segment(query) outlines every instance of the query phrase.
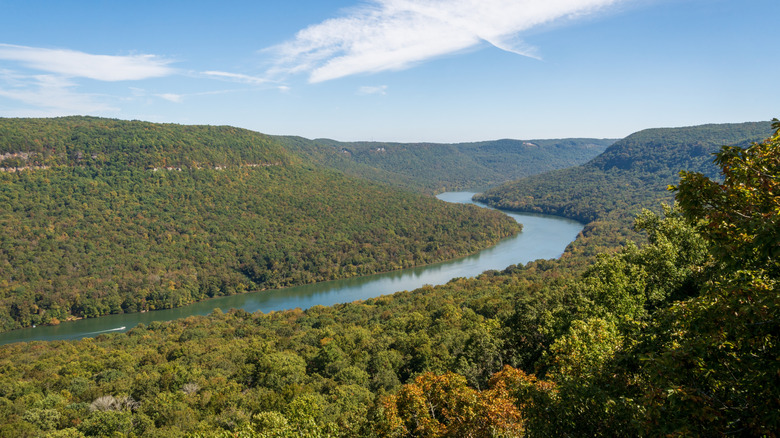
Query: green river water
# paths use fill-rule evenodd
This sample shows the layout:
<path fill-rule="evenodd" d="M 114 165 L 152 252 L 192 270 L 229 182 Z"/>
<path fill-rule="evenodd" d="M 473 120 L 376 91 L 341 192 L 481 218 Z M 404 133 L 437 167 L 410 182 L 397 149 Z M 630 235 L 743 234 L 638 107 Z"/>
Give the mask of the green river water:
<path fill-rule="evenodd" d="M 216 307 L 224 310 L 239 308 L 251 312 L 260 311 L 265 312 L 297 308 L 305 309 L 317 305 L 330 305 L 375 297 L 403 290 L 412 290 L 423 286 L 444 284 L 454 278 L 475 276 L 487 270 L 501 270 L 511 265 L 541 259 L 558 258 L 570 242 L 574 240 L 583 227 L 582 223 L 558 217 L 528 214 L 506 213 L 524 225 L 522 232 L 474 255 L 442 263 L 398 271 L 355 278 L 325 282 L 289 288 L 216 298 L 180 308 L 142 313 L 111 315 L 62 323 L 56 326 L 42 326 L 0 333 L 0 345 L 21 341 L 78 339 L 103 333 L 124 332 L 141 323 L 147 324 L 154 321 L 163 321 L 211 313 Z M 447 202 L 471 203 L 472 192 L 447 192 L 437 197 Z"/>

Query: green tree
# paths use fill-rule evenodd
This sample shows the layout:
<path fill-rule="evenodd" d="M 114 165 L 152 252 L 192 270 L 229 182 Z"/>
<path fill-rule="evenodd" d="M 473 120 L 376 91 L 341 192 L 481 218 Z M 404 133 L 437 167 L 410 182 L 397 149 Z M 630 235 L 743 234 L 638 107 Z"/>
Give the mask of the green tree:
<path fill-rule="evenodd" d="M 645 348 L 642 373 L 647 382 L 644 393 L 645 427 L 658 434 L 716 436 L 731 434 L 773 437 L 780 428 L 780 383 L 777 372 L 780 353 L 780 290 L 778 276 L 780 197 L 780 122 L 774 120 L 775 133 L 769 139 L 746 148 L 724 147 L 715 157 L 723 172 L 723 183 L 692 173 L 683 173 L 681 183 L 675 188 L 682 213 L 707 241 L 718 264 L 713 267 L 699 297 L 677 303 L 656 315 L 656 320 L 642 338 Z"/>
<path fill-rule="evenodd" d="M 724 180 L 721 184 L 699 173 L 682 172 L 680 185 L 672 188 L 677 191 L 677 199 L 687 218 L 698 226 L 699 231 L 710 241 L 717 256 L 732 269 L 748 269 L 759 270 L 776 277 L 780 271 L 780 121 L 773 119 L 774 135 L 762 143 L 756 143 L 745 149 L 733 146 L 726 146 L 717 154 L 715 161 L 723 171 Z"/>

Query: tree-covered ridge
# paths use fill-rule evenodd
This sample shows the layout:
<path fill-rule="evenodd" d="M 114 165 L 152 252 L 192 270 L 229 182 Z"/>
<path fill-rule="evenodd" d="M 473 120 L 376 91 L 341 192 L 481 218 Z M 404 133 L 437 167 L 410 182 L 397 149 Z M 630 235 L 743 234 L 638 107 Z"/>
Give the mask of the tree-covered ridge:
<path fill-rule="evenodd" d="M 409 189 L 436 192 L 480 188 L 551 170 L 565 168 L 584 163 L 597 155 L 615 141 L 608 139 L 509 140 L 446 144 L 428 143 L 344 142 L 326 139 L 308 140 L 296 137 L 284 137 L 283 141 L 293 149 L 315 161 L 361 177 Z"/>
<path fill-rule="evenodd" d="M 18 145 L 14 148 L 49 158 L 52 168 L 0 173 L 0 304 L 0 330 L 57 322 L 66 319 L 176 307 L 211 297 L 376 273 L 432 263 L 474 253 L 521 229 L 515 222 L 501 214 L 473 207 L 450 205 L 429 197 L 400 191 L 302 163 L 273 140 L 242 130 L 233 138 L 230 128 L 190 127 L 80 118 L 11 121 L 16 139 L 25 139 L 27 145 L 47 145 L 40 150 Z M 172 171 L 155 167 L 173 163 Z M 142 141 L 132 141 L 134 131 Z M 75 157 L 68 151 L 83 152 Z"/>
<path fill-rule="evenodd" d="M 618 141 L 588 163 L 576 167 L 543 174 L 508 183 L 478 195 L 476 199 L 494 206 L 515 210 L 550 213 L 573 218 L 585 222 L 591 222 L 614 210 L 624 210 L 627 205 L 658 205 L 660 201 L 667 201 L 672 198 L 665 188 L 679 181 L 679 171 L 684 170 L 703 173 L 707 176 L 716 176 L 718 171 L 712 162 L 712 154 L 725 144 L 743 146 L 767 137 L 772 130 L 768 122 L 708 125 L 683 128 L 664 128 L 643 130 Z"/>
<path fill-rule="evenodd" d="M 747 147 L 752 143 L 766 138 L 772 131 L 770 122 L 749 122 L 737 124 L 710 124 L 678 128 L 656 128 L 639 131 L 617 142 L 588 164 L 606 171 L 613 168 L 653 173 L 665 178 L 670 170 L 674 176 L 678 176 L 679 171 L 699 172 L 712 177 L 719 175 L 721 171 L 713 163 L 712 156 L 724 145 Z"/>
<path fill-rule="evenodd" d="M 90 117 L 74 116 L 48 119 L 0 118 L 0 168 L 55 166 L 127 166 L 145 168 L 199 168 L 267 164 L 282 165 L 301 161 L 286 150 L 279 142 L 268 136 L 243 129 L 226 126 L 212 126 L 161 124 Z"/>
<path fill-rule="evenodd" d="M 475 199 L 495 207 L 511 210 L 552 214 L 572 218 L 588 224 L 585 231 L 586 237 L 595 234 L 596 240 L 607 241 L 601 248 L 625 243 L 628 238 L 638 237 L 626 231 L 634 216 L 640 213 L 642 207 L 653 207 L 672 200 L 672 195 L 665 189 L 679 181 L 679 171 L 686 170 L 700 172 L 709 177 L 717 176 L 718 170 L 712 161 L 712 154 L 725 144 L 743 147 L 767 137 L 771 131 L 770 122 L 751 122 L 736 124 L 713 124 L 681 128 L 663 128 L 643 130 L 618 141 L 601 154 L 587 163 L 573 168 L 558 170 L 508 183 L 477 195 Z"/>
<path fill-rule="evenodd" d="M 445 284 L 344 305 L 263 314 L 234 311 L 135 328 L 127 333 L 69 342 L 38 342 L 0 347 L 0 436 L 123 436 L 258 437 L 327 436 L 445 437 L 454 436 L 517 437 L 582 436 L 775 436 L 780 426 L 777 362 L 780 352 L 780 303 L 777 226 L 780 210 L 776 193 L 780 173 L 780 122 L 769 140 L 744 149 L 724 148 L 717 156 L 725 177 L 720 182 L 697 173 L 687 173 L 677 187 L 678 207 L 666 207 L 663 216 L 647 211 L 637 218 L 636 227 L 646 233 L 646 243 L 600 257 L 582 272 L 567 271 L 560 261 L 540 261 Z"/>

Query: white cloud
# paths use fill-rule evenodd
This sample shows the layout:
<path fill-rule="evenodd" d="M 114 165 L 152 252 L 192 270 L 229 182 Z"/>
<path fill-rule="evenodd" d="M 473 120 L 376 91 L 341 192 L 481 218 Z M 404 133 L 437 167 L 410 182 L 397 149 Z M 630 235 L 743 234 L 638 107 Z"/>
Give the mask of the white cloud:
<path fill-rule="evenodd" d="M 77 51 L 64 49 L 52 49 L 29 47 L 5 44 L 0 44 L 0 60 L 13 61 L 17 62 L 28 68 L 54 73 L 70 77 L 80 77 L 104 81 L 138 80 L 169 75 L 175 71 L 167 65 L 172 62 L 153 55 L 135 55 L 125 56 L 95 55 Z"/>
<path fill-rule="evenodd" d="M 387 89 L 387 85 L 382 85 L 380 86 L 363 86 L 359 88 L 358 93 L 364 95 L 370 95 L 375 94 L 382 95 L 386 95 Z"/>
<path fill-rule="evenodd" d="M 501 49 L 525 56 L 538 57 L 536 50 L 523 42 L 519 37 L 520 32 L 555 21 L 580 17 L 625 0 L 374 0 L 369 4 L 352 10 L 345 16 L 328 20 L 301 30 L 292 41 L 267 49 L 277 56 L 276 65 L 269 73 L 274 74 L 309 73 L 309 82 L 320 82 L 355 74 L 404 69 L 431 58 L 471 48 L 485 42 Z"/>
<path fill-rule="evenodd" d="M 242 74 L 218 71 L 206 71 L 201 74 L 211 77 L 236 82 L 254 84 L 261 84 L 269 81 L 266 79 Z"/>
<path fill-rule="evenodd" d="M 156 96 L 168 101 L 176 103 L 180 103 L 182 100 L 183 96 L 179 94 L 168 93 L 165 93 L 161 94 L 156 94 Z"/>
<path fill-rule="evenodd" d="M 150 93 L 145 90 L 136 88 L 131 88 L 133 95 L 137 98 L 142 98 L 148 96 L 152 96 L 175 103 L 180 103 L 189 98 L 206 96 L 230 94 L 231 93 L 240 93 L 250 91 L 246 89 L 231 89 L 215 90 L 182 94 L 174 93 Z"/>
<path fill-rule="evenodd" d="M 35 114 L 58 115 L 78 113 L 79 114 L 109 112 L 117 111 L 117 109 L 102 102 L 100 96 L 77 93 L 73 91 L 75 84 L 65 78 L 55 75 L 46 75 L 24 76 L 8 70 L 0 70 L 0 97 L 18 101 L 36 108 Z"/>

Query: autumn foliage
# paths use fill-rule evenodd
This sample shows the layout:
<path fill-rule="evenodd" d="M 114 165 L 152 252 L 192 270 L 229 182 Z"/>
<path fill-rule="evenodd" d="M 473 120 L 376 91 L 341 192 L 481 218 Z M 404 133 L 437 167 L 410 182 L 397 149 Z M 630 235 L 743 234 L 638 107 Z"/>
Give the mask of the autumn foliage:
<path fill-rule="evenodd" d="M 417 377 L 414 382 L 403 386 L 398 393 L 385 399 L 384 404 L 388 426 L 385 432 L 390 436 L 445 437 L 511 437 L 522 436 L 523 426 L 521 414 L 513 394 L 519 387 L 532 384 L 534 379 L 517 369 L 507 366 L 500 372 L 495 374 L 490 381 L 490 388 L 482 391 L 469 387 L 464 377 L 450 372 L 443 374 L 425 373 Z"/>

